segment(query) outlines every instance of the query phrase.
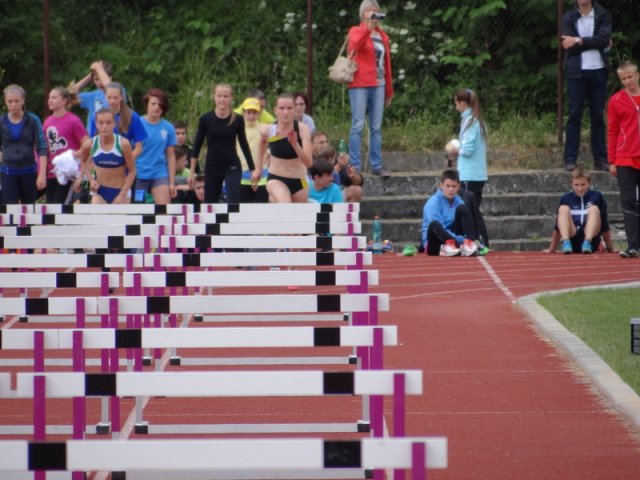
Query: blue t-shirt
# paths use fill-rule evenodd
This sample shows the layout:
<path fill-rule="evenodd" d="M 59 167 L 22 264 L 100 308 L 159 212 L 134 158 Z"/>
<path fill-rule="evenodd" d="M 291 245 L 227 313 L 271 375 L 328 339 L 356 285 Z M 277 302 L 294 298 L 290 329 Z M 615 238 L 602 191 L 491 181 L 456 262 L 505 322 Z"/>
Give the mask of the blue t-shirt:
<path fill-rule="evenodd" d="M 335 183 L 331 183 L 328 187 L 318 191 L 314 189 L 313 182 L 310 182 L 309 199 L 315 202 L 320 203 L 343 203 L 344 201 L 341 189 Z"/>
<path fill-rule="evenodd" d="M 149 123 L 143 116 L 141 121 L 147 133 L 147 137 L 143 142 L 143 152 L 136 160 L 136 174 L 137 178 L 147 180 L 161 178 L 169 176 L 168 172 L 166 151 L 168 147 L 176 145 L 176 139 L 175 130 L 172 124 L 163 118 L 156 124 Z"/>
<path fill-rule="evenodd" d="M 88 110 L 86 127 L 89 132 L 96 112 L 103 108 L 109 108 L 109 106 L 104 91 L 99 89 L 89 92 L 80 92 L 78 96 L 80 100 L 80 107 Z M 94 136 L 95 132 L 89 135 Z"/>
<path fill-rule="evenodd" d="M 120 134 L 130 142 L 132 149 L 136 147 L 136 143 L 144 141 L 147 137 L 146 129 L 142 123 L 141 118 L 135 111 L 133 111 L 128 131 L 125 133 L 119 132 L 118 127 L 118 122 L 120 114 L 116 114 L 114 133 Z M 95 117 L 91 121 L 91 125 L 89 131 L 89 135 L 92 137 L 97 135 L 97 128 L 95 122 Z"/>

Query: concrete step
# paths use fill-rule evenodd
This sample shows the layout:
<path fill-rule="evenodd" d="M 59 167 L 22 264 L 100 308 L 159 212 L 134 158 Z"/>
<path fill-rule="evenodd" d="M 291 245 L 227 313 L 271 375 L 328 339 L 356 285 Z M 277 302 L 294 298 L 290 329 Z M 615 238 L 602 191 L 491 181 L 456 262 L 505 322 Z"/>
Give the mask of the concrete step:
<path fill-rule="evenodd" d="M 488 167 L 500 168 L 505 165 L 517 165 L 522 169 L 548 170 L 559 169 L 563 167 L 563 152 L 562 147 L 553 146 L 544 148 L 532 149 L 518 152 L 493 148 L 488 149 Z M 446 167 L 446 158 L 443 145 L 442 151 L 438 151 L 419 153 L 389 152 L 383 152 L 383 163 L 386 168 L 392 171 L 411 171 L 415 172 L 432 171 L 440 171 Z M 585 144 L 582 148 L 577 162 L 592 169 L 593 164 L 589 146 Z M 366 152 L 362 157 L 364 162 L 367 157 Z"/>
<path fill-rule="evenodd" d="M 562 170 L 550 170 L 547 171 L 489 172 L 489 179 L 485 185 L 484 193 L 526 193 L 530 192 L 553 193 L 559 194 L 570 189 L 570 177 L 568 173 Z M 401 172 L 392 172 L 390 176 L 386 178 L 366 175 L 364 184 L 365 200 L 369 197 L 403 195 L 427 195 L 436 190 L 439 180 L 440 171 L 427 171 L 417 172 L 403 171 Z M 618 191 L 616 179 L 606 172 L 593 172 L 592 179 L 592 187 L 601 191 Z"/>
<path fill-rule="evenodd" d="M 499 194 L 484 194 L 481 209 L 484 216 L 525 215 L 550 215 L 554 216 L 556 212 L 560 194 L 556 193 L 503 193 Z M 410 196 L 393 196 L 367 197 L 361 205 L 360 215 L 364 219 L 369 219 L 377 215 L 383 219 L 404 218 L 422 218 L 423 207 L 429 196 L 425 195 L 414 195 Z M 607 201 L 609 214 L 621 213 L 619 198 L 619 192 L 603 192 Z"/>

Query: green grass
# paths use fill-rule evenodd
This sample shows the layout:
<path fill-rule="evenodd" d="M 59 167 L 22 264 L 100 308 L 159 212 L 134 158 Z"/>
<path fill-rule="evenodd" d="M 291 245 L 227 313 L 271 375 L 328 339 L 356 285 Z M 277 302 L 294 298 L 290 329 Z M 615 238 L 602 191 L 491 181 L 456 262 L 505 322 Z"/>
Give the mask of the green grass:
<path fill-rule="evenodd" d="M 640 356 L 630 354 L 630 318 L 640 318 L 640 292 L 638 288 L 610 289 L 580 291 L 554 296 L 540 297 L 538 302 L 569 330 L 585 342 L 627 383 L 640 395 Z"/>

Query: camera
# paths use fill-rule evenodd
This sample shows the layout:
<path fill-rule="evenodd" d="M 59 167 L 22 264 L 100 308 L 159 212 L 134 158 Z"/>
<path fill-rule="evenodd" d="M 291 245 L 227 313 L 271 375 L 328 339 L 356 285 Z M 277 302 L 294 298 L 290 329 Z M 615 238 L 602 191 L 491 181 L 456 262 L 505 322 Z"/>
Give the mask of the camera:
<path fill-rule="evenodd" d="M 386 16 L 386 14 L 381 12 L 373 12 L 371 15 L 370 19 L 373 20 L 384 20 Z"/>

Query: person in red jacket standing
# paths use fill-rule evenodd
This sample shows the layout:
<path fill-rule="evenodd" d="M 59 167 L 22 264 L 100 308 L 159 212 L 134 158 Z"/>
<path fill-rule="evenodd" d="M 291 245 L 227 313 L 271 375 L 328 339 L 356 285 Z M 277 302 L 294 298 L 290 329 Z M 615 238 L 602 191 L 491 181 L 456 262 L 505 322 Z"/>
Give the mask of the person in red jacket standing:
<path fill-rule="evenodd" d="M 619 254 L 624 258 L 640 257 L 640 243 L 640 91 L 640 74 L 635 63 L 626 61 L 616 71 L 624 89 L 613 95 L 609 102 L 607 114 L 608 118 L 608 139 L 609 169 L 611 174 L 617 177 L 623 211 L 623 215 L 628 248 Z"/>
<path fill-rule="evenodd" d="M 353 55 L 358 65 L 353 81 L 348 87 L 351 108 L 352 122 L 349 139 L 349 150 L 351 166 L 361 171 L 361 144 L 367 110 L 369 121 L 369 155 L 373 175 L 384 177 L 389 174 L 382 167 L 382 142 L 381 127 L 384 109 L 391 104 L 393 93 L 390 44 L 388 35 L 380 28 L 380 20 L 384 17 L 376 0 L 362 0 L 359 9 L 361 23 L 351 28 L 348 34 L 348 53 Z"/>

